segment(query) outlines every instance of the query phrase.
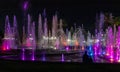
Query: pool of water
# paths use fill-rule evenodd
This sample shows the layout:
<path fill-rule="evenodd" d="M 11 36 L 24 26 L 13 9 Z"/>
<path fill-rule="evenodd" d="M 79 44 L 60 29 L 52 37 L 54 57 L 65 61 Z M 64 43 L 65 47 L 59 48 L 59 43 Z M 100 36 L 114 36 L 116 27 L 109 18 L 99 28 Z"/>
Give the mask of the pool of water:
<path fill-rule="evenodd" d="M 16 60 L 29 61 L 40 61 L 53 62 L 78 62 L 82 63 L 83 62 L 82 59 L 83 61 L 82 57 L 83 53 L 78 53 L 80 54 L 69 54 L 71 55 L 67 54 L 53 55 L 49 55 L 45 54 L 47 55 L 43 54 L 37 55 L 34 56 L 34 60 L 31 58 L 33 58 L 31 54 L 27 55 L 24 55 L 24 60 L 22 55 L 4 55 L 0 56 L 1 59 L 10 60 Z M 103 58 L 97 57 L 99 56 L 94 56 L 93 58 L 93 62 L 96 63 L 111 63 L 111 62 Z"/>

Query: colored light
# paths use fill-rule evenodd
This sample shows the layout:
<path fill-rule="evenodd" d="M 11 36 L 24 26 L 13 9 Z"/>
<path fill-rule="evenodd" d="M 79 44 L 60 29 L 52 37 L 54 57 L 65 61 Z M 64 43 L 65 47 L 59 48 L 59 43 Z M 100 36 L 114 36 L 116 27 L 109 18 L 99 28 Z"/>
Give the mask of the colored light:
<path fill-rule="evenodd" d="M 25 60 L 25 54 L 24 53 L 25 49 L 22 49 L 22 60 Z"/>
<path fill-rule="evenodd" d="M 46 61 L 46 57 L 44 53 L 42 55 L 42 61 Z"/>
<path fill-rule="evenodd" d="M 79 45 L 78 41 L 75 41 L 75 45 L 78 46 Z"/>
<path fill-rule="evenodd" d="M 26 10 L 27 10 L 28 6 L 28 1 L 25 1 L 23 5 L 23 9 Z"/>
<path fill-rule="evenodd" d="M 109 60 L 112 62 L 115 60 L 112 58 Z"/>
<path fill-rule="evenodd" d="M 82 46 L 82 50 L 84 50 L 84 46 Z"/>
<path fill-rule="evenodd" d="M 106 52 L 103 52 L 103 56 L 105 53 Z"/>
<path fill-rule="evenodd" d="M 113 56 L 110 56 L 110 58 L 113 58 Z"/>
<path fill-rule="evenodd" d="M 35 59 L 33 55 L 32 60 L 33 62 Z"/>
<path fill-rule="evenodd" d="M 117 61 L 120 62 L 120 59 Z"/>
<path fill-rule="evenodd" d="M 69 51 L 69 47 L 67 45 L 66 50 L 67 51 Z"/>
<path fill-rule="evenodd" d="M 54 47 L 55 50 L 58 48 Z"/>
<path fill-rule="evenodd" d="M 62 62 L 64 62 L 64 54 L 62 54 Z"/>
<path fill-rule="evenodd" d="M 25 60 L 25 58 L 23 54 L 22 56 L 22 60 Z"/>
<path fill-rule="evenodd" d="M 90 56 L 94 55 L 92 54 L 91 52 Z"/>
<path fill-rule="evenodd" d="M 4 51 L 7 49 L 4 47 L 3 50 Z"/>
<path fill-rule="evenodd" d="M 28 25 L 25 25 L 25 29 L 23 31 L 23 39 L 22 41 L 16 38 L 20 36 L 17 36 L 16 34 L 20 35 L 19 34 L 19 32 L 16 32 L 14 29 L 16 26 L 16 19 L 13 19 L 13 26 L 10 24 L 8 16 L 6 16 L 5 27 L 5 32 L 3 40 L 3 47 L 0 49 L 4 51 L 9 50 L 12 48 L 15 48 L 15 46 L 22 46 L 24 42 L 26 48 L 30 48 L 34 50 L 33 51 L 29 59 L 34 61 L 36 59 L 36 55 L 35 53 L 37 49 L 36 48 L 36 47 L 41 48 L 41 47 L 46 48 L 51 48 L 56 50 L 57 48 L 59 51 L 59 48 L 67 51 L 72 51 L 73 46 L 74 48 L 74 50 L 77 50 L 82 46 L 82 50 L 85 50 L 86 48 L 84 48 L 87 44 L 87 54 L 90 56 L 97 55 L 103 55 L 104 57 L 104 54 L 107 55 L 108 58 L 110 58 L 110 61 L 118 60 L 116 61 L 120 62 L 119 56 L 120 54 L 120 48 L 119 50 L 120 44 L 120 25 L 118 30 L 118 27 L 115 33 L 114 31 L 116 30 L 114 28 L 110 27 L 111 28 L 107 30 L 105 34 L 106 34 L 105 37 L 106 35 L 105 39 L 102 37 L 105 35 L 101 33 L 104 33 L 104 30 L 98 30 L 97 34 L 95 34 L 95 36 L 89 33 L 89 34 L 85 36 L 84 37 L 84 33 L 81 33 L 83 31 L 80 29 L 78 29 L 67 31 L 71 34 L 69 34 L 66 32 L 65 34 L 63 29 L 62 31 L 62 23 L 60 20 L 60 25 L 59 27 L 59 22 L 57 20 L 57 15 L 55 16 L 53 16 L 53 27 L 49 29 L 46 16 L 45 15 L 45 9 L 44 12 L 44 18 L 40 17 L 38 22 L 40 26 L 38 26 L 38 30 L 35 28 L 37 24 L 35 26 L 34 22 L 32 26 L 32 18 L 28 15 L 27 19 L 25 19 L 25 24 L 27 20 Z M 29 3 L 28 0 L 26 1 L 24 1 L 23 5 L 22 3 L 22 8 L 25 10 L 29 9 L 28 8 Z M 22 56 L 22 60 L 25 60 L 27 55 L 26 55 L 27 53 L 24 54 L 24 50 L 23 49 L 23 54 L 21 54 Z M 60 59 L 60 60 L 64 61 L 64 57 L 63 53 Z M 42 58 L 44 62 L 45 60 L 45 56 L 44 54 Z M 101 19 L 97 21 L 100 21 L 101 23 L 99 24 L 101 24 L 105 21 L 101 22 L 102 19 Z M 36 37 L 36 32 L 37 30 L 39 35 L 37 36 Z M 86 37 L 85 39 L 83 38 L 88 36 L 88 38 L 86 41 Z M 23 42 L 22 45 L 17 42 Z M 57 43 L 57 46 L 55 48 L 55 42 Z M 106 48 L 102 48 L 103 44 Z M 57 42 L 56 42 L 56 38 L 59 41 Z M 118 48 L 117 49 L 115 48 L 114 50 L 114 46 Z M 28 12 L 25 12 L 25 17 L 26 15 L 26 13 Z M 13 41 L 17 39 L 18 41 Z M 102 18 L 104 19 L 104 15 Z M 26 33 L 28 34 L 24 34 L 24 32 Z M 64 49 L 62 48 L 63 46 L 64 48 Z M 40 38 L 35 38 L 38 37 Z M 52 32 L 51 30 L 52 28 Z M 81 32 L 79 32 L 80 30 Z M 116 41 L 115 39 L 116 37 Z M 114 51 L 115 49 L 115 53 Z M 46 20 L 43 20 L 44 19 Z M 56 37 L 57 36 L 59 37 Z M 37 40 L 38 39 L 40 40 Z M 81 41 L 78 41 L 79 40 Z M 104 44 L 103 42 L 104 41 Z M 104 49 L 106 50 L 103 50 Z"/>
<path fill-rule="evenodd" d="M 97 55 L 96 51 L 95 54 L 96 55 Z"/>
<path fill-rule="evenodd" d="M 64 46 L 67 46 L 67 43 L 66 42 L 62 42 Z"/>
<path fill-rule="evenodd" d="M 100 51 L 98 54 L 101 55 Z"/>
<path fill-rule="evenodd" d="M 2 46 L 2 50 L 5 51 L 9 49 L 8 46 Z"/>
<path fill-rule="evenodd" d="M 109 53 L 105 54 L 108 56 L 109 56 Z"/>
<path fill-rule="evenodd" d="M 8 50 L 9 48 L 7 45 L 6 49 Z"/>

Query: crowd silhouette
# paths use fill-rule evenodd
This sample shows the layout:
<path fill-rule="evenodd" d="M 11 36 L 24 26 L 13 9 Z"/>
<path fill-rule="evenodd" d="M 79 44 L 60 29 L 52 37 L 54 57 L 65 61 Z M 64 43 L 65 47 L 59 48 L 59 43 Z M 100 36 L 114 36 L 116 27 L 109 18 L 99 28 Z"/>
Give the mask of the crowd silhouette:
<path fill-rule="evenodd" d="M 93 63 L 92 57 L 87 55 L 87 51 L 86 50 L 83 56 L 83 63 Z"/>

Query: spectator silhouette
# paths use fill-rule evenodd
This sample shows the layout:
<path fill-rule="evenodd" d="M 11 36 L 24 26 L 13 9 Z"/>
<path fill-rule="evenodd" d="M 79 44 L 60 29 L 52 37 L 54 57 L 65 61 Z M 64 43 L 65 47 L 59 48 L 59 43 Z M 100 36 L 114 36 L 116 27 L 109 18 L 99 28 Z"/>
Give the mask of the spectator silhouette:
<path fill-rule="evenodd" d="M 83 63 L 92 63 L 93 61 L 91 57 L 87 55 L 87 51 L 86 50 L 83 56 Z"/>

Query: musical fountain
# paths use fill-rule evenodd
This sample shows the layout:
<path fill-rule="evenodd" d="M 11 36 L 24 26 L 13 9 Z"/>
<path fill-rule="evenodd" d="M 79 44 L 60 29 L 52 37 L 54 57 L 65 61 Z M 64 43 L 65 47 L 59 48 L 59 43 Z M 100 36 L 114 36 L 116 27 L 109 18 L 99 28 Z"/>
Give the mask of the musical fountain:
<path fill-rule="evenodd" d="M 22 38 L 20 39 L 17 25 L 17 21 L 16 16 L 14 16 L 13 21 L 13 28 L 11 25 L 9 21 L 9 17 L 7 16 L 6 15 L 5 25 L 5 29 L 4 36 L 1 49 L 1 53 L 4 52 L 7 54 L 9 51 L 11 56 L 12 55 L 18 60 L 30 60 L 35 61 L 33 60 L 48 61 L 46 60 L 50 61 L 49 55 L 58 55 L 58 59 L 60 61 L 67 61 L 63 58 L 67 55 L 76 54 L 82 52 L 84 52 L 85 48 L 85 39 L 82 31 L 84 30 L 81 27 L 77 28 L 75 28 L 75 32 L 71 32 L 71 30 L 66 29 L 68 33 L 65 33 L 63 29 L 63 22 L 61 18 L 58 22 L 58 18 L 56 13 L 54 16 L 53 15 L 51 30 L 48 29 L 47 17 L 42 18 L 41 14 L 39 14 L 38 19 L 38 30 L 36 30 L 35 22 L 33 21 L 32 23 L 32 19 L 29 13 L 27 16 L 27 26 L 26 28 L 24 24 L 23 27 L 22 34 Z M 12 59 L 12 57 L 8 56 L 8 58 Z M 35 31 L 38 31 L 38 33 L 37 35 Z M 54 59 L 57 58 L 57 57 L 53 57 Z M 20 41 L 21 40 L 23 41 Z"/>
<path fill-rule="evenodd" d="M 32 18 L 29 13 L 27 16 L 27 23 L 26 21 L 27 27 L 24 25 L 23 24 L 22 35 L 22 39 L 19 35 L 17 21 L 16 17 L 14 14 L 13 21 L 13 25 L 12 27 L 7 14 L 5 21 L 5 25 L 4 36 L 2 44 L 0 51 L 1 53 L 5 53 L 0 57 L 3 58 L 13 60 L 21 60 L 26 61 L 24 60 L 41 61 L 60 61 L 65 62 L 69 61 L 82 62 L 82 55 L 83 55 L 85 50 L 87 50 L 87 54 L 93 58 L 94 62 L 101 62 L 100 59 L 103 62 L 120 62 L 120 48 L 119 50 L 120 42 L 120 26 L 118 26 L 118 27 L 114 24 L 113 28 L 112 26 L 108 26 L 108 27 L 104 32 L 103 28 L 104 22 L 105 17 L 103 13 L 100 13 L 100 18 L 97 18 L 100 20 L 97 20 L 98 28 L 95 29 L 95 35 L 92 35 L 88 30 L 87 35 L 85 40 L 85 36 L 83 33 L 84 30 L 82 25 L 82 27 L 75 28 L 77 27 L 71 27 L 70 31 L 67 27 L 65 30 L 67 31 L 64 31 L 63 26 L 63 20 L 61 19 L 58 20 L 57 14 L 53 15 L 51 29 L 48 28 L 48 24 L 46 16 L 44 17 L 43 18 L 41 14 L 38 15 L 38 23 L 32 21 Z M 111 20 L 112 18 L 112 14 L 110 14 Z M 38 29 L 36 28 L 37 26 L 38 28 Z M 8 56 L 5 55 L 8 54 Z M 37 30 L 37 35 L 36 33 Z"/>

